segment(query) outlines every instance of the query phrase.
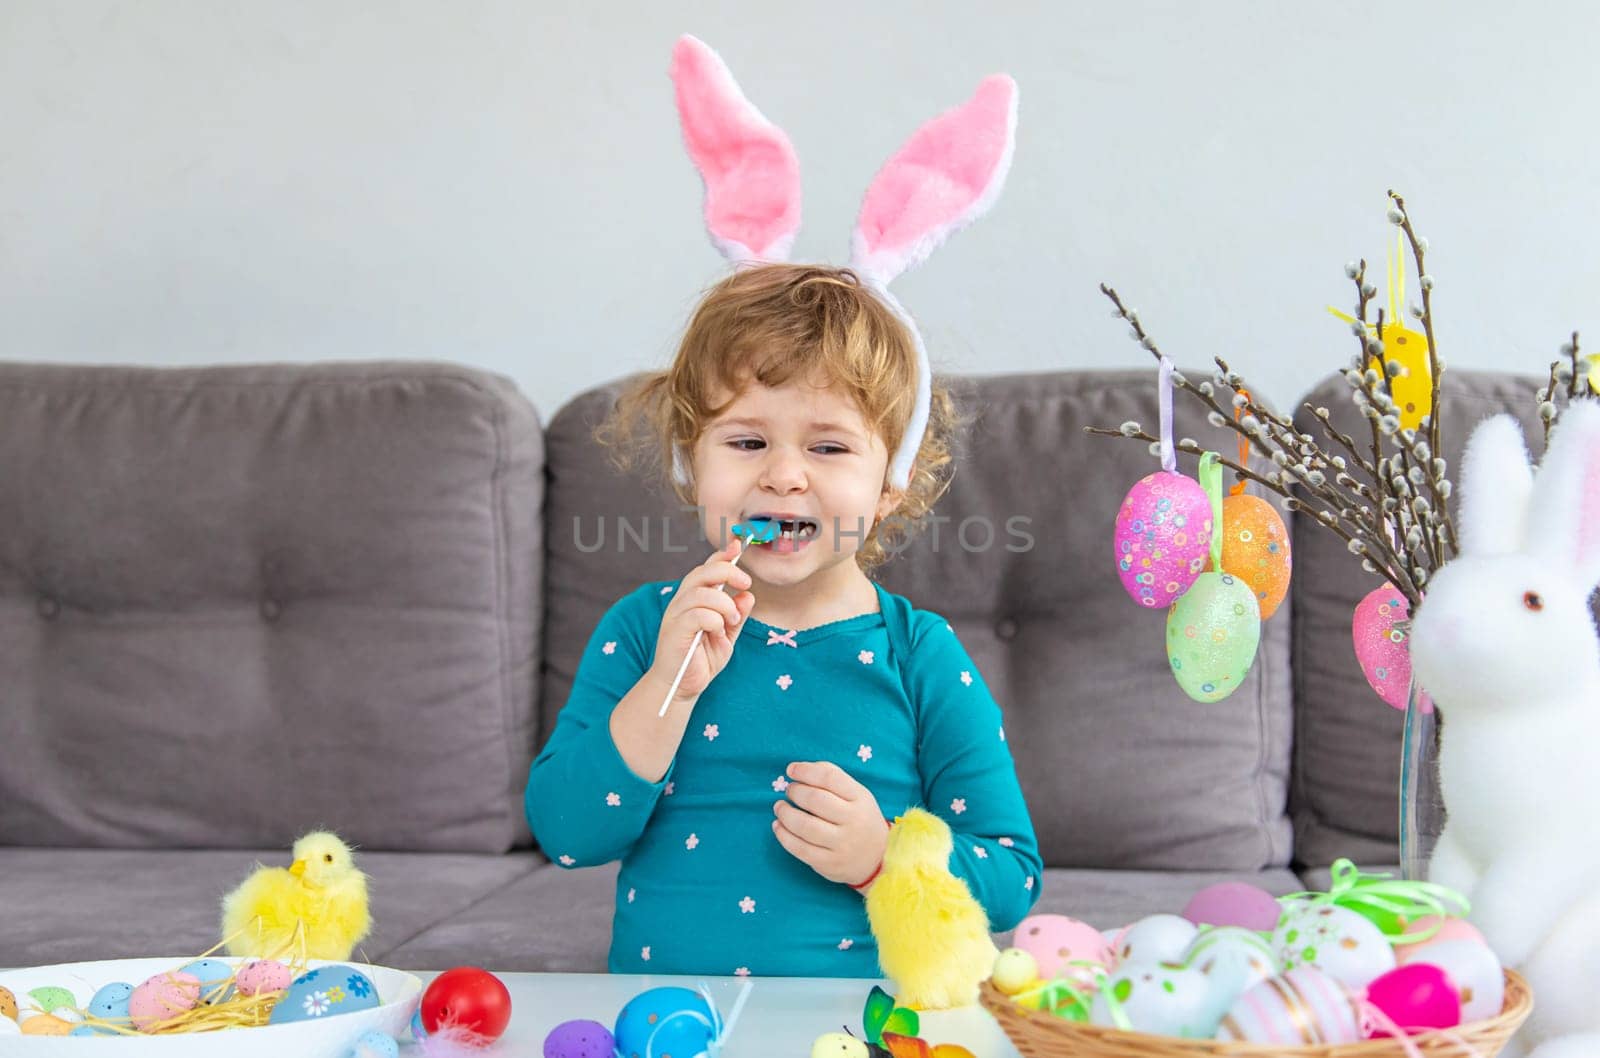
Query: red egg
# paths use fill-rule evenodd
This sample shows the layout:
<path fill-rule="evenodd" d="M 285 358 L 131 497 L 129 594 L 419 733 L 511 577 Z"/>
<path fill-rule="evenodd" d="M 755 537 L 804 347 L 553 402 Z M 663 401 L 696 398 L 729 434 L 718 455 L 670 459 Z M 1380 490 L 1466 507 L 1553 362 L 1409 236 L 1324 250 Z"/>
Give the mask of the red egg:
<path fill-rule="evenodd" d="M 511 1019 L 511 998 L 506 986 L 492 974 L 477 967 L 456 967 L 441 974 L 430 983 L 421 998 L 420 1013 L 423 1026 L 428 1033 L 435 1033 L 444 1025 L 453 1025 L 473 1033 L 487 1042 L 496 1039 L 503 1034 Z"/>

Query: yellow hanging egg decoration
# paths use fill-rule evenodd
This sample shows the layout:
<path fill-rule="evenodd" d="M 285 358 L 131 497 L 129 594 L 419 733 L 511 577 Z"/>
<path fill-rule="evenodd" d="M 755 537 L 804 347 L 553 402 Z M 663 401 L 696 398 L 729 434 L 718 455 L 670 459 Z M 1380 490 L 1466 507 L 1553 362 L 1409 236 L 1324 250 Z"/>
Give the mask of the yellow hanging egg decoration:
<path fill-rule="evenodd" d="M 1396 252 L 1388 265 L 1388 287 L 1389 303 L 1381 336 L 1375 324 L 1367 324 L 1367 334 L 1384 342 L 1384 359 L 1399 364 L 1405 371 L 1389 380 L 1390 391 L 1398 408 L 1401 427 L 1417 430 L 1422 419 L 1431 414 L 1432 380 L 1426 335 L 1399 323 L 1405 310 L 1405 272 L 1402 236 L 1397 234 Z M 1329 307 L 1329 312 L 1346 323 L 1355 323 L 1354 317 Z M 1365 365 L 1370 369 L 1383 371 L 1376 356 L 1369 356 Z"/>

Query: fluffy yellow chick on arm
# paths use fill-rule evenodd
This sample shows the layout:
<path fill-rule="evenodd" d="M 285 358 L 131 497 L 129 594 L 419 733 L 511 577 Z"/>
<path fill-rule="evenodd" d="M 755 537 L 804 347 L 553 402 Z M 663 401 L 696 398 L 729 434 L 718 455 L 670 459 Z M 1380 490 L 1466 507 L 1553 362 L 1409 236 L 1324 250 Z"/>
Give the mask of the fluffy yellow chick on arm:
<path fill-rule="evenodd" d="M 293 846 L 293 862 L 289 868 L 261 866 L 222 900 L 222 932 L 230 955 L 268 957 L 299 954 L 301 942 L 295 936 L 297 928 L 303 929 L 305 957 L 314 959 L 345 960 L 371 931 L 366 875 L 355 867 L 351 851 L 334 833 L 314 832 L 301 837 Z"/>
<path fill-rule="evenodd" d="M 987 915 L 963 881 L 950 873 L 948 866 L 953 844 L 950 828 L 941 818 L 916 807 L 896 821 L 890 832 L 881 871 L 865 896 L 871 930 L 878 942 L 880 968 L 897 983 L 899 1004 L 914 1009 L 946 1009 L 976 1003 L 980 982 L 989 976 L 998 954 L 990 935 Z"/>

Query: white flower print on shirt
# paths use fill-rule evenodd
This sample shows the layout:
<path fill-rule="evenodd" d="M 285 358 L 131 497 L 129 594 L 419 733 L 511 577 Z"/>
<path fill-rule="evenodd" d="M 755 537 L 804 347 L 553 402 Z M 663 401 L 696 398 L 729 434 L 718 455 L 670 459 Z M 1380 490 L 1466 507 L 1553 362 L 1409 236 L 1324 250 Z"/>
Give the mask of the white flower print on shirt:
<path fill-rule="evenodd" d="M 750 976 L 750 971 L 748 967 L 740 966 L 734 970 L 734 975 L 740 977 L 746 977 Z"/>
<path fill-rule="evenodd" d="M 794 681 L 790 675 L 786 673 L 777 678 L 775 682 L 782 691 L 787 691 Z"/>
<path fill-rule="evenodd" d="M 700 842 L 696 833 L 692 833 L 685 841 L 685 846 L 687 850 L 692 851 L 697 848 Z"/>
<path fill-rule="evenodd" d="M 609 792 L 606 796 L 605 800 L 607 805 L 613 807 L 620 806 L 621 802 L 620 795 L 615 792 Z"/>
<path fill-rule="evenodd" d="M 607 641 L 602 648 L 602 653 L 606 655 L 611 655 L 615 653 L 617 645 L 616 641 Z"/>
<path fill-rule="evenodd" d="M 869 745 L 861 744 L 855 755 L 864 763 L 872 759 L 872 749 Z"/>
<path fill-rule="evenodd" d="M 998 729 L 999 740 L 1003 742 L 1006 741 L 1006 734 L 1003 726 Z"/>
<path fill-rule="evenodd" d="M 663 796 L 672 796 L 675 791 L 675 782 L 668 782 L 665 786 L 663 792 Z"/>
<path fill-rule="evenodd" d="M 641 959 L 646 962 L 650 961 L 651 955 L 651 950 L 650 946 L 644 946 L 641 950 Z"/>
<path fill-rule="evenodd" d="M 846 951 L 853 947 L 853 940 L 850 938 L 843 938 L 837 946 L 840 951 Z"/>
<path fill-rule="evenodd" d="M 1025 889 L 1031 891 L 1034 886 L 1034 877 L 1030 875 L 1025 878 L 1024 887 Z"/>
<path fill-rule="evenodd" d="M 720 734 L 719 726 L 714 723 L 706 725 L 703 731 L 704 737 L 709 741 L 714 741 Z"/>
<path fill-rule="evenodd" d="M 558 861 L 562 866 L 569 867 L 573 866 L 576 861 L 569 855 L 564 854 L 559 857 Z"/>
<path fill-rule="evenodd" d="M 1014 846 L 1014 840 L 1009 837 L 1000 837 L 997 843 L 1003 847 L 1010 848 Z"/>
<path fill-rule="evenodd" d="M 871 665 L 874 661 L 874 652 L 867 650 L 861 650 L 857 656 L 859 662 L 865 665 Z"/>
<path fill-rule="evenodd" d="M 636 888 L 630 888 L 626 898 L 628 903 L 632 903 L 635 901 L 636 893 Z"/>
<path fill-rule="evenodd" d="M 956 798 L 951 801 L 950 809 L 954 814 L 959 815 L 963 813 L 968 809 L 964 798 Z"/>
<path fill-rule="evenodd" d="M 974 845 L 973 848 L 976 857 L 980 859 L 988 859 L 988 850 L 984 847 L 980 845 Z"/>
<path fill-rule="evenodd" d="M 747 895 L 738 903 L 742 914 L 753 914 L 757 903 L 754 899 Z"/>
<path fill-rule="evenodd" d="M 961 682 L 965 685 L 970 687 L 973 682 L 972 672 L 963 670 L 960 675 Z"/>
<path fill-rule="evenodd" d="M 786 791 L 789 785 L 789 781 L 784 776 L 780 776 L 773 781 L 771 785 L 774 792 L 782 793 Z"/>
<path fill-rule="evenodd" d="M 671 593 L 674 589 L 676 585 L 669 585 L 662 588 L 659 594 L 664 595 Z"/>

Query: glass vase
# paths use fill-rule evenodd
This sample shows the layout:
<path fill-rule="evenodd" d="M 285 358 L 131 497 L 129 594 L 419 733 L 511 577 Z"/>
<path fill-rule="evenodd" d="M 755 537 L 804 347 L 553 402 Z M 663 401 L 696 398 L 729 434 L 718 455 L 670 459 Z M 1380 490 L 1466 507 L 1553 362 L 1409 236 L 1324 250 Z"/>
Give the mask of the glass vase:
<path fill-rule="evenodd" d="M 1440 717 L 1428 695 L 1413 681 L 1409 685 L 1403 727 L 1399 798 L 1399 851 L 1401 872 L 1404 880 L 1427 881 L 1429 862 L 1445 821 L 1445 810 L 1439 773 Z"/>

